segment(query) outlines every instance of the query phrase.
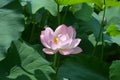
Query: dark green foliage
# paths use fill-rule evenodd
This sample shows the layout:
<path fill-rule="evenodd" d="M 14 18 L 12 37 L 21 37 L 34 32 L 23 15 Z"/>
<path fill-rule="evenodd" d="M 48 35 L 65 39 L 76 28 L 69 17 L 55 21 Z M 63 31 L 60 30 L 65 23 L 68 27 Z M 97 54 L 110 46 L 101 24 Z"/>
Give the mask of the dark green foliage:
<path fill-rule="evenodd" d="M 0 0 L 0 80 L 52 80 L 55 76 L 55 70 L 51 67 L 54 57 L 53 55 L 47 55 L 43 53 L 42 49 L 44 48 L 40 41 L 40 36 L 42 29 L 43 31 L 46 26 L 50 26 L 54 31 L 59 24 L 58 19 L 59 16 L 60 24 L 64 24 L 68 26 L 73 26 L 76 30 L 76 36 L 81 39 L 80 47 L 82 48 L 83 52 L 80 54 L 71 55 L 67 56 L 61 56 L 59 68 L 57 76 L 57 80 L 109 80 L 107 79 L 114 80 L 120 80 L 120 24 L 120 1 L 118 0 Z M 100 38 L 98 38 L 100 31 L 100 27 L 103 27 L 103 36 L 100 35 Z M 104 20 L 103 15 L 105 11 Z M 102 49 L 104 50 L 102 56 Z M 92 52 L 96 49 L 95 53 Z M 107 3 L 105 5 L 104 1 Z M 102 41 L 104 43 L 102 46 Z M 97 40 L 98 44 L 96 45 Z"/>

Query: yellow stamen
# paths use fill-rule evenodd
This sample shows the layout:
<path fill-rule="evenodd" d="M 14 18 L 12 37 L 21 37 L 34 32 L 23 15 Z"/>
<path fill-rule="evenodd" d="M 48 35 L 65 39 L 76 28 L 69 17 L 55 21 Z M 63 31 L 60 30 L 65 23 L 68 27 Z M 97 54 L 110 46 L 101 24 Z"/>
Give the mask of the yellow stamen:
<path fill-rule="evenodd" d="M 57 45 L 59 41 L 58 38 L 54 38 L 54 41 Z"/>

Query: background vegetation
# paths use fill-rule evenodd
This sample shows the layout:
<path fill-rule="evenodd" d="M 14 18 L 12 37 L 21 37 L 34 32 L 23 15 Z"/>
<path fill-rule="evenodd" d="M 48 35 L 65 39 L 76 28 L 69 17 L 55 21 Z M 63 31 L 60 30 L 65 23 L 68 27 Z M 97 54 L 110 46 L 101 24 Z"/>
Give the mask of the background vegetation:
<path fill-rule="evenodd" d="M 82 40 L 79 46 L 84 50 L 81 54 L 70 55 L 68 56 L 61 56 L 60 64 L 57 76 L 57 80 L 120 80 L 120 4 L 119 0 L 0 0 L 0 80 L 53 80 L 54 75 L 56 71 L 51 67 L 52 61 L 53 63 L 54 56 L 44 54 L 42 50 L 43 47 L 40 41 L 39 37 L 41 32 L 47 25 L 54 29 L 59 25 L 58 23 L 67 25 L 68 26 L 72 26 L 76 29 L 77 33 L 77 37 L 81 38 Z"/>

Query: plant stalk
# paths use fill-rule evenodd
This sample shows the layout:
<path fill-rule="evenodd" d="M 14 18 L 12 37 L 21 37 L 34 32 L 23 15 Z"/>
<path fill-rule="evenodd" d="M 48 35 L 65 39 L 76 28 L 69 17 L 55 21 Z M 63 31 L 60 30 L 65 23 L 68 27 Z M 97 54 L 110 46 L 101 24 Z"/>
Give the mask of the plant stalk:
<path fill-rule="evenodd" d="M 30 42 L 32 42 L 33 36 L 34 36 L 35 26 L 36 25 L 34 17 L 36 16 L 34 14 L 33 18 L 32 23 L 33 24 L 30 36 L 29 41 Z"/>
<path fill-rule="evenodd" d="M 60 63 L 60 54 L 59 53 L 55 53 L 53 65 L 52 65 L 54 69 L 56 72 L 54 76 L 54 80 L 57 80 L 57 76 Z"/>
<path fill-rule="evenodd" d="M 32 42 L 32 39 L 34 34 L 35 28 L 35 24 L 33 24 L 31 33 L 30 37 L 29 42 Z"/>
<path fill-rule="evenodd" d="M 55 69 L 56 73 L 54 77 L 54 80 L 57 80 L 57 75 L 59 66 L 60 60 L 60 54 L 59 53 L 55 53 L 54 57 L 53 68 Z M 59 9 L 59 4 L 57 4 L 58 16 L 58 27 L 61 23 L 61 21 Z"/>
<path fill-rule="evenodd" d="M 67 12 L 68 8 L 69 10 L 69 5 L 66 10 L 64 16 L 63 14 L 62 23 L 64 23 L 68 10 Z"/>
<path fill-rule="evenodd" d="M 106 8 L 106 4 L 105 0 L 104 0 L 103 11 L 103 15 L 101 23 L 100 31 L 98 36 L 97 41 L 95 45 L 95 47 L 93 51 L 93 55 L 95 55 L 98 43 L 100 39 L 101 37 L 102 39 L 102 47 L 101 56 L 101 60 L 103 60 L 104 47 L 104 36 L 103 32 L 104 28 L 105 24 L 104 26 L 105 22 L 105 16 Z"/>
<path fill-rule="evenodd" d="M 55 53 L 53 65 L 54 70 L 55 69 L 56 73 L 56 75 L 58 70 L 60 59 L 60 54 L 59 53 Z"/>
<path fill-rule="evenodd" d="M 58 26 L 59 26 L 61 22 L 60 14 L 59 10 L 60 11 L 59 7 L 60 8 L 59 4 L 57 4 L 58 16 Z"/>

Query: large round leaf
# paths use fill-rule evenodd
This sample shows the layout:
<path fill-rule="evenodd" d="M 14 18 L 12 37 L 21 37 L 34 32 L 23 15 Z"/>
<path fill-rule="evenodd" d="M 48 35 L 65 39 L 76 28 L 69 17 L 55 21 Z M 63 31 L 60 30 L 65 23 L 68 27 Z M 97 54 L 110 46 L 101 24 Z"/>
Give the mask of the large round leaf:
<path fill-rule="evenodd" d="M 93 8 L 87 4 L 76 4 L 78 5 L 73 5 L 71 8 L 71 9 L 74 14 L 76 18 L 84 21 L 89 21 L 91 19 L 93 11 Z"/>
<path fill-rule="evenodd" d="M 23 80 L 51 80 L 49 76 L 52 73 L 54 73 L 54 71 L 50 66 L 49 62 L 48 62 L 40 56 L 40 55 L 35 49 L 23 42 L 15 42 L 15 44 L 12 44 L 11 52 L 7 58 L 11 58 L 9 60 L 8 62 L 8 59 L 6 61 L 4 67 L 6 67 L 6 65 L 9 66 L 14 63 L 14 65 L 18 65 L 16 66 L 14 66 L 10 71 L 10 75 L 6 77 L 7 76 L 2 76 L 1 75 L 0 80 L 20 80 L 18 79 Z M 13 54 L 16 56 L 11 56 Z M 16 55 L 17 53 L 18 55 L 18 56 Z"/>
<path fill-rule="evenodd" d="M 86 21 L 81 21 L 80 19 L 78 25 L 79 23 L 79 34 L 84 34 L 85 33 L 89 34 L 93 33 L 96 38 L 97 38 L 100 30 L 100 23 L 99 23 L 97 19 L 96 21 L 96 18 L 92 16 L 91 19 L 92 20 Z"/>
<path fill-rule="evenodd" d="M 54 0 L 32 0 L 28 3 L 30 3 L 32 11 L 33 14 L 37 12 L 36 11 L 40 10 L 39 9 L 44 7 L 45 9 L 49 11 L 52 15 L 56 16 L 57 14 L 57 5 Z"/>
<path fill-rule="evenodd" d="M 5 56 L 5 54 L 11 43 L 11 41 L 18 39 L 20 36 L 22 31 L 24 30 L 23 23 L 24 19 L 23 21 L 23 15 L 16 12 L 12 10 L 2 9 L 0 9 L 0 60 L 2 60 Z"/>
<path fill-rule="evenodd" d="M 56 2 L 62 5 L 66 5 L 77 4 L 83 2 L 91 2 L 93 0 L 56 0 Z"/>
<path fill-rule="evenodd" d="M 103 4 L 104 6 L 104 1 L 102 0 L 56 0 L 58 4 L 63 5 L 68 5 L 82 3 L 89 2 L 94 3 L 100 7 L 102 8 Z M 116 0 L 106 0 L 106 6 L 119 6 L 120 4 L 120 2 Z M 112 3 L 112 4 L 111 5 L 111 3 Z"/>
<path fill-rule="evenodd" d="M 63 80 L 65 78 L 69 80 L 109 80 L 107 79 L 108 77 L 108 71 L 107 73 L 108 69 L 108 66 L 104 63 L 100 61 L 101 60 L 94 58 L 96 57 L 92 57 L 85 55 L 81 55 L 83 54 L 79 55 L 76 57 L 71 57 L 65 60 L 63 64 L 60 68 L 58 74 L 58 80 Z"/>

